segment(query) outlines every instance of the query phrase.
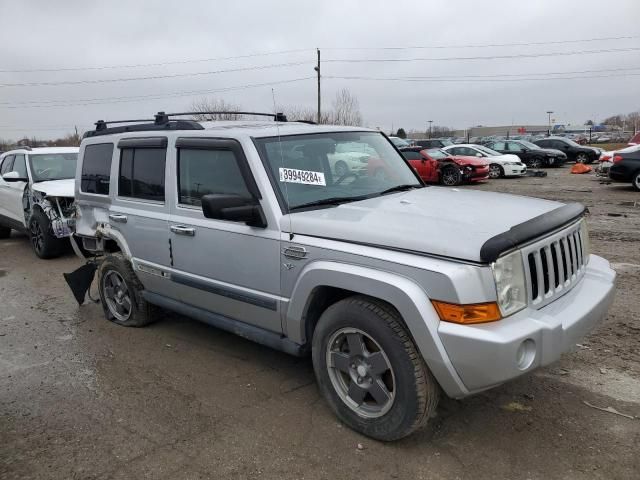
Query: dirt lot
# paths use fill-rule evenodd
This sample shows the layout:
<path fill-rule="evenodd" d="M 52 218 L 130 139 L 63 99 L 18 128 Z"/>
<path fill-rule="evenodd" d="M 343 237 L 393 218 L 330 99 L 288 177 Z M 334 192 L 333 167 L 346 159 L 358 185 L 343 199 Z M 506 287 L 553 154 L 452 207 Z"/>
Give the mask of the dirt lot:
<path fill-rule="evenodd" d="M 609 258 L 620 275 L 616 301 L 606 321 L 573 352 L 556 365 L 464 401 L 442 400 L 438 415 L 426 430 L 400 442 L 385 444 L 366 439 L 340 425 L 318 395 L 310 360 L 293 358 L 198 323 L 170 314 L 162 321 L 144 329 L 125 329 L 105 321 L 99 305 L 77 307 L 59 272 L 71 271 L 81 263 L 71 255 L 52 261 L 36 260 L 24 235 L 0 242 L 0 478 L 115 478 L 132 479 L 261 478 L 552 479 L 640 479 L 640 194 L 625 185 L 604 185 L 593 175 L 570 175 L 567 167 L 549 171 L 549 177 L 494 181 L 474 188 L 510 192 L 566 201 L 581 201 L 589 207 L 593 252 Z M 584 401 L 599 407 L 612 407 L 634 419 L 590 408 Z"/>

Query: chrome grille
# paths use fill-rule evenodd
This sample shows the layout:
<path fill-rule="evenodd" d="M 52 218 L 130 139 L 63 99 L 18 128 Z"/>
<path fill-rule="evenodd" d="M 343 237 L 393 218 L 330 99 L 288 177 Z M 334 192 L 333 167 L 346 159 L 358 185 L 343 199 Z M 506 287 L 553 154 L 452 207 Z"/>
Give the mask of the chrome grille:
<path fill-rule="evenodd" d="M 588 260 L 584 240 L 581 236 L 580 225 L 582 223 L 578 222 L 522 249 L 523 254 L 529 305 L 539 308 L 548 304 L 571 289 L 583 277 Z"/>

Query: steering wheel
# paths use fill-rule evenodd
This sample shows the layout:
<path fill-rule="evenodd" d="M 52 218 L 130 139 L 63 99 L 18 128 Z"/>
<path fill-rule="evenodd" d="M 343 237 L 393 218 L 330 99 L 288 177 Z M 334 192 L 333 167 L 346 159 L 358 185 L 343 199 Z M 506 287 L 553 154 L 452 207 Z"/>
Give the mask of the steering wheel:
<path fill-rule="evenodd" d="M 348 172 L 346 173 L 334 181 L 334 185 L 338 185 L 342 183 L 346 178 L 353 177 L 356 179 L 360 177 L 355 173 L 351 172 Z"/>

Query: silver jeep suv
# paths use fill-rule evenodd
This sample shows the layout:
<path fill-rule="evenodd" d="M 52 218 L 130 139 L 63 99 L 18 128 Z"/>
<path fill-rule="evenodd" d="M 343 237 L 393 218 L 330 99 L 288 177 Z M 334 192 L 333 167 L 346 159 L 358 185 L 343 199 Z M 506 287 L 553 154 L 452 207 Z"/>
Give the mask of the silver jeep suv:
<path fill-rule="evenodd" d="M 124 326 L 144 326 L 155 319 L 154 307 L 172 310 L 293 355 L 311 354 L 319 388 L 336 415 L 351 428 L 378 440 L 401 439 L 426 423 L 435 410 L 440 391 L 457 399 L 498 385 L 556 360 L 605 317 L 613 297 L 615 274 L 607 261 L 590 253 L 583 206 L 494 193 L 425 186 L 385 135 L 369 129 L 292 123 L 277 114 L 274 121 L 199 122 L 178 119 L 160 112 L 154 121 L 113 126 L 101 121 L 82 141 L 76 181 L 77 231 L 85 250 L 96 254 L 100 295 L 107 319 Z M 336 153 L 364 153 L 364 169 L 337 173 L 329 160 Z M 367 175 L 382 168 L 384 175 Z"/>

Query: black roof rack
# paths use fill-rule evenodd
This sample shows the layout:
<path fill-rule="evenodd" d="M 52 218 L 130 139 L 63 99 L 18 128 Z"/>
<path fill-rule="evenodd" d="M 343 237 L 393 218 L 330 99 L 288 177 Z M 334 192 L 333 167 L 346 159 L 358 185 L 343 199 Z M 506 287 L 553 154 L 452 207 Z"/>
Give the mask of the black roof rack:
<path fill-rule="evenodd" d="M 143 131 L 176 130 L 201 130 L 205 128 L 195 120 L 173 120 L 169 117 L 207 114 L 211 115 L 230 114 L 242 115 L 265 116 L 272 117 L 274 121 L 283 122 L 287 121 L 286 116 L 282 113 L 238 112 L 240 111 L 217 111 L 195 112 L 166 113 L 161 111 L 154 115 L 154 119 L 144 119 L 122 120 L 109 121 L 99 120 L 95 123 L 97 129 L 90 131 L 86 131 L 82 138 L 85 138 L 119 133 Z M 113 127 L 108 126 L 114 124 L 129 124 Z"/>
<path fill-rule="evenodd" d="M 165 123 L 169 121 L 169 117 L 176 116 L 199 115 L 220 115 L 225 114 L 242 115 L 261 116 L 272 117 L 274 121 L 283 122 L 287 122 L 286 114 L 280 113 L 269 113 L 255 112 L 233 111 L 200 111 L 196 112 L 188 112 L 172 113 L 158 112 L 155 116 L 155 123 Z"/>

